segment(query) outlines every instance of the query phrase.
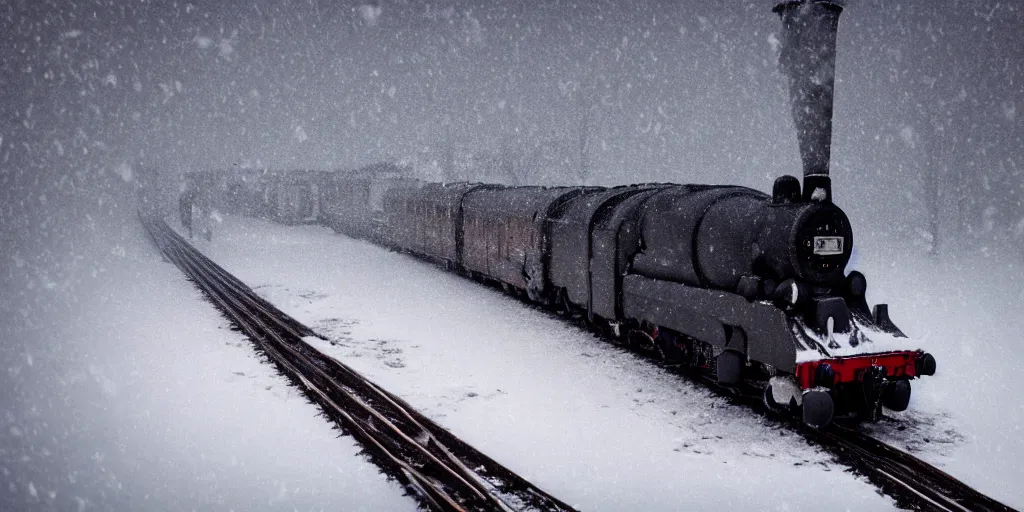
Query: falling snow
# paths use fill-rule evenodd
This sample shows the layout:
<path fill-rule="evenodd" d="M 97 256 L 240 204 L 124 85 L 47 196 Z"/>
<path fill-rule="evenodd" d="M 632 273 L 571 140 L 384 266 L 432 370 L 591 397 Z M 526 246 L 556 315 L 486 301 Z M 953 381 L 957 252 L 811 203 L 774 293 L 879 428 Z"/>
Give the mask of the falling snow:
<path fill-rule="evenodd" d="M 411 2 L 120 2 L 85 0 L 78 2 L 0 2 L 0 390 L 0 509 L 344 509 L 409 510 L 415 504 L 372 466 L 246 344 L 152 248 L 136 222 L 140 207 L 176 219 L 184 173 L 214 169 L 352 169 L 382 161 L 406 163 L 423 179 L 550 185 L 613 185 L 652 182 L 736 184 L 770 192 L 774 178 L 802 170 L 785 81 L 776 66 L 781 44 L 771 2 Z M 199 245 L 241 269 L 266 296 L 308 313 L 342 342 L 327 348 L 377 373 L 429 413 L 520 466 L 515 468 L 596 509 L 628 509 L 631 500 L 650 500 L 651 509 L 803 509 L 808 502 L 783 490 L 821 476 L 835 486 L 816 490 L 833 508 L 874 509 L 893 505 L 861 479 L 831 465 L 821 454 L 718 402 L 694 399 L 696 391 L 535 311 L 416 262 L 315 228 L 271 226 L 213 213 L 213 240 Z M 1024 507 L 1024 493 L 1013 475 L 1021 475 L 1021 394 L 1011 377 L 1020 365 L 1024 271 L 1024 131 L 1020 125 L 1024 8 L 1005 0 L 849 2 L 840 22 L 832 147 L 833 198 L 850 216 L 857 244 L 853 267 L 869 270 L 871 302 L 889 302 L 895 320 L 940 357 L 940 374 L 915 389 L 914 407 L 897 419 L 907 430 L 881 433 L 1015 507 Z M 531 392 L 604 449 L 573 445 L 562 429 L 534 420 L 554 412 L 528 408 Z M 561 389 L 545 389 L 539 375 L 575 390 L 586 406 L 574 412 Z M 492 353 L 459 327 L 491 334 Z M 690 494 L 684 484 L 692 475 L 708 485 Z M 711 501 L 731 484 L 735 502 Z M 565 374 L 538 354 L 567 363 Z M 463 358 L 454 370 L 442 355 Z M 144 191 L 159 199 L 140 203 Z"/>

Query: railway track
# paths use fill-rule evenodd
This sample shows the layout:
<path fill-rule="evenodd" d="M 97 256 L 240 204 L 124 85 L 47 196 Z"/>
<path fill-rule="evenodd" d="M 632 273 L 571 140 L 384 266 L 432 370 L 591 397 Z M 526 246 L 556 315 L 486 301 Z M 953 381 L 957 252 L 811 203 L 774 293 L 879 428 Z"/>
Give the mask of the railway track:
<path fill-rule="evenodd" d="M 317 334 L 275 308 L 234 277 L 198 252 L 160 219 L 143 219 L 143 223 L 164 255 L 182 269 L 210 300 L 313 400 L 320 404 L 325 414 L 360 441 L 372 460 L 391 476 L 404 484 L 424 505 L 437 510 L 569 510 L 573 509 L 464 443 L 404 403 L 340 363 L 324 355 L 303 342 L 301 338 Z M 716 393 L 801 433 L 808 441 L 821 447 L 895 500 L 898 506 L 921 511 L 1010 511 L 1015 510 L 983 494 L 941 470 L 916 457 L 873 438 L 853 427 L 835 424 L 824 430 L 811 430 L 795 419 L 784 417 L 767 408 L 757 394 L 724 389 L 705 379 L 695 378 Z M 575 319 L 582 327 L 587 325 L 581 318 Z"/>
<path fill-rule="evenodd" d="M 803 427 L 807 437 L 828 450 L 868 479 L 902 505 L 921 510 L 936 511 L 1012 511 L 1013 509 L 983 494 L 945 472 L 920 459 L 869 436 L 853 428 L 833 424 L 832 428 L 817 432 Z"/>
<path fill-rule="evenodd" d="M 838 462 L 847 465 L 857 474 L 862 475 L 885 494 L 893 498 L 900 507 L 919 511 L 950 512 L 974 511 L 985 512 L 1012 512 L 1016 510 L 984 494 L 938 468 L 906 452 L 876 439 L 850 425 L 835 423 L 822 430 L 815 430 L 805 425 L 797 418 L 781 414 L 767 407 L 762 400 L 763 387 L 746 385 L 742 388 L 726 388 L 696 369 L 665 362 L 662 357 L 649 347 L 636 346 L 587 321 L 585 314 L 577 311 L 555 311 L 528 301 L 529 306 L 539 312 L 566 320 L 606 341 L 647 359 L 668 371 L 679 374 L 688 380 L 704 385 L 711 391 L 736 405 L 746 407 L 756 413 L 775 421 L 800 434 L 806 439 L 832 454 Z M 509 291 L 494 283 L 463 273 L 466 278 L 474 280 L 508 295 Z M 513 298 L 525 300 L 523 296 L 512 294 Z"/>
<path fill-rule="evenodd" d="M 810 442 L 829 452 L 837 461 L 850 467 L 855 474 L 861 475 L 884 493 L 894 499 L 898 507 L 931 512 L 1014 512 L 1014 509 L 982 493 L 938 468 L 906 452 L 876 439 L 858 429 L 855 424 L 834 423 L 822 430 L 813 429 L 803 424 L 798 417 L 782 414 L 766 406 L 761 397 L 763 387 L 747 386 L 742 389 L 723 388 L 705 375 L 696 375 L 694 371 L 679 369 L 687 378 L 701 383 L 713 392 L 739 406 L 743 406 L 800 434 Z M 662 364 L 668 371 L 679 366 Z M 661 361 L 646 351 L 643 356 Z"/>
<path fill-rule="evenodd" d="M 594 325 L 586 320 L 586 315 L 577 311 L 555 311 L 536 304 L 527 302 L 536 311 L 566 320 L 606 341 L 647 359 L 668 371 L 676 373 L 690 381 L 703 385 L 715 394 L 783 425 L 832 454 L 838 462 L 847 465 L 857 474 L 862 475 L 885 494 L 893 498 L 900 507 L 919 511 L 950 512 L 974 511 L 985 512 L 1012 512 L 1016 510 L 984 494 L 938 468 L 908 453 L 869 436 L 854 426 L 836 422 L 822 430 L 815 430 L 803 424 L 798 418 L 782 414 L 767 407 L 762 398 L 763 386 L 745 385 L 741 388 L 724 388 L 712 378 L 694 369 L 667 362 L 650 347 L 632 346 L 630 342 L 612 335 L 607 330 Z M 510 293 L 496 284 L 463 274 L 467 278 L 477 280 L 499 292 Z M 514 298 L 525 300 L 520 296 L 512 294 Z"/>
<path fill-rule="evenodd" d="M 317 336 L 315 332 L 280 311 L 218 265 L 201 254 L 161 219 L 140 217 L 153 242 L 166 258 L 179 267 L 236 328 L 246 334 L 261 351 L 344 431 L 356 438 L 372 462 L 398 481 L 426 508 L 444 511 L 528 511 L 568 511 L 572 508 L 462 441 L 415 410 L 401 399 L 380 388 L 345 365 L 321 353 L 303 341 L 304 337 Z"/>
<path fill-rule="evenodd" d="M 785 417 L 767 408 L 762 399 L 763 387 L 740 390 L 723 388 L 716 383 L 692 371 L 681 371 L 691 379 L 704 384 L 714 392 L 775 420 L 800 433 L 809 441 L 818 445 L 833 455 L 837 461 L 850 467 L 854 472 L 863 476 L 902 507 L 921 511 L 1013 511 L 1014 509 L 980 492 L 938 468 L 908 453 L 876 439 L 853 427 L 835 424 L 823 430 L 811 429 L 795 418 Z M 529 301 L 525 296 L 484 277 L 460 271 L 459 274 L 524 301 L 537 311 L 556 316 L 569 315 L 568 319 L 578 326 L 616 345 L 625 346 L 635 353 L 652 359 L 666 369 L 679 368 L 663 361 L 650 350 L 628 346 L 605 330 L 586 321 L 586 315 L 578 311 L 564 311 L 558 313 Z M 410 253 L 411 257 L 432 263 L 429 259 Z"/>
<path fill-rule="evenodd" d="M 1014 509 L 984 494 L 938 468 L 906 452 L 876 439 L 858 429 L 855 424 L 834 423 L 821 430 L 810 428 L 797 417 L 779 412 L 766 406 L 762 398 L 763 388 L 749 383 L 739 388 L 726 388 L 719 385 L 713 378 L 694 369 L 666 363 L 650 350 L 636 349 L 611 338 L 609 341 L 651 360 L 666 370 L 679 374 L 686 379 L 703 385 L 712 392 L 738 406 L 744 407 L 793 431 L 831 454 L 837 462 L 849 466 L 855 474 L 861 475 L 896 502 L 901 508 L 931 512 L 1014 512 Z M 607 333 L 594 328 L 580 316 L 572 319 L 582 328 L 590 330 L 600 337 L 607 339 Z"/>
<path fill-rule="evenodd" d="M 781 413 L 766 406 L 761 397 L 762 388 L 724 389 L 709 379 L 702 377 L 701 382 L 714 392 L 738 405 L 743 406 L 800 434 L 811 443 L 817 445 L 832 455 L 837 461 L 850 467 L 854 473 L 864 477 L 885 494 L 893 498 L 898 506 L 908 509 L 932 512 L 1013 512 L 1014 509 L 982 493 L 938 468 L 906 452 L 874 438 L 858 429 L 856 425 L 840 421 L 820 430 L 808 427 L 797 417 Z"/>

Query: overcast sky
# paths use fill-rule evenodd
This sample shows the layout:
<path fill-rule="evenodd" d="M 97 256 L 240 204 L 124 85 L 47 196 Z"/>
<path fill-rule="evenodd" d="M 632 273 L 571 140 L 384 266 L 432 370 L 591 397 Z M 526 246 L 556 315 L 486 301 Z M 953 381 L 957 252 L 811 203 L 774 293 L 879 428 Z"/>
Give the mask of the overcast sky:
<path fill-rule="evenodd" d="M 110 187 L 132 182 L 129 170 L 143 164 L 169 173 L 236 166 L 350 168 L 385 159 L 402 159 L 449 142 L 481 150 L 513 144 L 528 148 L 576 138 L 582 105 L 590 112 L 592 183 L 609 184 L 644 181 L 735 183 L 767 189 L 778 174 L 801 172 L 783 79 L 776 69 L 778 20 L 769 1 L 723 2 L 457 2 L 384 1 L 370 4 L 331 1 L 294 2 L 45 2 L 0 0 L 0 157 L 5 237 L 18 240 L 45 215 L 62 208 L 76 218 Z M 880 210 L 912 225 L 924 217 L 923 181 L 940 172 L 951 212 L 963 190 L 982 191 L 968 200 L 972 223 L 990 208 L 1005 228 L 1021 218 L 1021 122 L 1016 110 L 1024 103 L 1022 9 L 1012 2 L 933 0 L 852 0 L 840 20 L 833 161 L 837 200 L 857 223 L 876 220 Z M 551 174 L 539 177 L 547 182 L 574 182 Z"/>

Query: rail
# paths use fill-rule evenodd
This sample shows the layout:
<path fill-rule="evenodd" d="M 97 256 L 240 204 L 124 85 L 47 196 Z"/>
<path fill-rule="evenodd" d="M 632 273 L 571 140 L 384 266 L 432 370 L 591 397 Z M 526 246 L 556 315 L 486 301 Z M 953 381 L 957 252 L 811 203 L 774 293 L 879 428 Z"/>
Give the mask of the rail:
<path fill-rule="evenodd" d="M 398 397 L 384 390 L 342 363 L 321 353 L 304 341 L 304 337 L 317 336 L 315 332 L 279 310 L 225 270 L 199 252 L 159 218 L 140 217 L 143 225 L 162 254 L 179 268 L 233 324 L 295 384 L 347 433 L 356 439 L 369 457 L 384 473 L 400 482 L 424 506 L 434 510 L 453 511 L 499 510 L 504 511 L 568 511 L 572 508 L 472 447 L 415 410 Z"/>

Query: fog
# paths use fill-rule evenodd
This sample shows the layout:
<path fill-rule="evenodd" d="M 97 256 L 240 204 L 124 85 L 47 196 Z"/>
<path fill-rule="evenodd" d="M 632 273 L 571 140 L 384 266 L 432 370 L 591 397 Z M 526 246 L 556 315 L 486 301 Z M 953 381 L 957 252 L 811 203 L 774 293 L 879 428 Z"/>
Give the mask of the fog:
<path fill-rule="evenodd" d="M 242 7 L 221 3 L 23 2 L 2 3 L 2 146 L 5 239 L 59 236 L 59 222 L 41 219 L 57 208 L 93 208 L 98 189 L 131 181 L 130 170 L 142 165 L 168 173 L 237 167 L 346 169 L 382 160 L 435 161 L 511 151 L 518 165 L 513 175 L 449 164 L 447 179 L 490 178 L 507 182 L 615 184 L 644 181 L 735 183 L 766 189 L 776 175 L 800 172 L 784 86 L 776 65 L 779 22 L 766 1 L 735 3 L 727 7 L 705 2 L 506 2 L 263 3 Z M 833 167 L 837 198 L 860 227 L 928 238 L 932 204 L 941 216 L 940 245 L 983 235 L 1019 248 L 1024 235 L 1021 183 L 1021 132 L 1016 112 L 1023 95 L 1021 8 L 1007 2 L 851 1 L 843 14 L 839 31 Z"/>
<path fill-rule="evenodd" d="M 77 314 L 82 289 L 113 270 L 105 256 L 121 254 L 134 227 L 135 190 L 142 176 L 157 175 L 172 184 L 185 172 L 240 167 L 348 169 L 384 160 L 408 163 L 425 179 L 472 179 L 521 184 L 617 184 L 656 181 L 742 184 L 768 191 L 775 176 L 801 173 L 784 80 L 777 68 L 779 22 L 770 1 L 382 2 L 161 2 L 0 0 L 0 305 L 5 363 L 19 356 L 25 330 Z M 849 0 L 840 21 L 832 161 L 835 200 L 849 213 L 858 240 L 927 258 L 995 258 L 1021 264 L 1024 245 L 1024 143 L 1019 110 L 1024 104 L 1024 7 L 1004 0 Z"/>

